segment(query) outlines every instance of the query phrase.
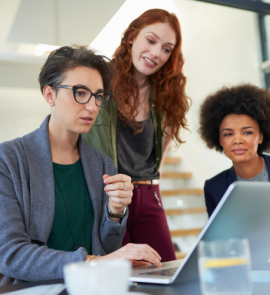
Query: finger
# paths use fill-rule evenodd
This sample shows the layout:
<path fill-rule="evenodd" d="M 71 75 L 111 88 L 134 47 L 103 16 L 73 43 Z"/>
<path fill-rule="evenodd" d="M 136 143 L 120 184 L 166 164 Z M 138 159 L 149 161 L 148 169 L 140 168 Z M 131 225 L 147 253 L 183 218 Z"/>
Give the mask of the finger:
<path fill-rule="evenodd" d="M 106 185 L 104 189 L 105 191 L 116 190 L 124 190 L 125 188 L 125 191 L 132 191 L 134 187 L 133 186 L 131 183 L 127 183 L 126 181 L 126 186 L 124 182 L 117 182 L 115 183 Z"/>
<path fill-rule="evenodd" d="M 152 253 L 148 252 L 139 251 L 135 249 L 136 250 L 127 253 L 126 255 L 126 259 L 139 260 L 144 260 L 144 261 L 152 263 L 156 265 L 156 266 L 160 266 L 162 265 L 160 261 L 156 256 L 152 255 Z"/>
<path fill-rule="evenodd" d="M 111 199 L 113 197 L 110 197 L 109 201 L 110 207 L 114 208 L 112 207 L 114 207 L 118 209 L 123 206 L 124 207 L 130 205 L 131 201 L 131 199 L 121 199 L 123 200 L 119 199 L 115 200 L 115 201 Z"/>
<path fill-rule="evenodd" d="M 133 245 L 137 248 L 141 249 L 143 251 L 148 251 L 150 252 L 160 260 L 161 260 L 161 258 L 157 251 L 156 252 L 153 248 L 146 244 L 130 244 Z"/>
<path fill-rule="evenodd" d="M 113 206 L 118 205 L 125 206 L 130 204 L 131 202 L 131 198 L 122 198 L 110 197 L 110 200 Z"/>
<path fill-rule="evenodd" d="M 103 176 L 103 180 L 108 179 L 106 178 L 111 177 L 107 174 L 104 174 Z"/>
<path fill-rule="evenodd" d="M 104 182 L 108 184 L 111 183 L 120 182 L 124 182 L 124 181 L 128 183 L 131 183 L 131 177 L 128 176 L 123 174 L 116 174 L 118 175 L 111 176 L 105 179 Z"/>
<path fill-rule="evenodd" d="M 109 255 L 112 259 L 116 258 L 120 259 L 119 258 L 131 260 L 142 260 L 155 264 L 156 266 L 160 266 L 162 265 L 158 258 L 150 252 L 150 247 L 147 245 L 140 245 L 138 248 L 137 244 L 132 244 L 130 243 L 116 251 L 106 256 L 109 258 Z M 141 246 L 146 246 L 142 248 Z"/>
<path fill-rule="evenodd" d="M 152 264 L 150 262 L 142 261 L 132 260 L 132 266 L 134 267 L 149 266 Z"/>
<path fill-rule="evenodd" d="M 132 192 L 130 191 L 126 191 L 116 190 L 114 191 L 106 191 L 107 195 L 110 197 L 123 198 L 127 198 L 131 199 L 132 195 Z"/>
<path fill-rule="evenodd" d="M 161 265 L 160 260 L 161 259 L 157 252 L 152 248 L 149 246 L 145 244 L 131 244 L 131 243 L 123 247 L 125 251 L 132 255 L 134 255 L 132 259 L 137 260 L 143 260 L 148 261 L 155 264 L 155 265 L 159 266 Z"/>
<path fill-rule="evenodd" d="M 109 200 L 113 203 L 118 204 L 122 203 L 120 204 L 126 205 L 130 204 L 132 199 L 132 196 L 124 197 L 122 197 L 111 195 L 113 193 L 109 192 L 107 195 L 109 196 Z"/>

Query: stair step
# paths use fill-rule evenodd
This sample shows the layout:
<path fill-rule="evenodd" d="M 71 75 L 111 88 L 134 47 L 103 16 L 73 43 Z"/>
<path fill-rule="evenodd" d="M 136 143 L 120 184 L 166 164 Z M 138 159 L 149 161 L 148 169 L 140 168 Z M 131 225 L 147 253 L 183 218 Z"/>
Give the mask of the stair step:
<path fill-rule="evenodd" d="M 184 259 L 187 253 L 182 252 L 178 251 L 175 252 L 176 257 L 177 261 L 179 259 Z"/>
<path fill-rule="evenodd" d="M 161 191 L 161 196 L 164 197 L 170 196 L 185 195 L 203 195 L 204 193 L 203 189 L 178 189 L 174 190 L 165 190 Z"/>
<path fill-rule="evenodd" d="M 171 233 L 171 237 L 187 236 L 196 235 L 197 235 L 201 232 L 202 228 L 194 228 L 192 229 L 187 229 L 171 230 L 170 233 Z"/>
<path fill-rule="evenodd" d="M 190 207 L 192 208 L 178 209 L 169 209 L 165 210 L 165 214 L 168 216 L 178 215 L 187 214 L 193 214 L 202 213 L 206 213 L 206 207 Z"/>
<path fill-rule="evenodd" d="M 163 172 L 162 174 L 162 178 L 172 178 L 183 179 L 187 179 L 191 178 L 192 174 L 193 173 L 187 172 Z"/>
<path fill-rule="evenodd" d="M 181 161 L 181 159 L 176 157 L 165 157 L 163 164 L 179 164 Z"/>

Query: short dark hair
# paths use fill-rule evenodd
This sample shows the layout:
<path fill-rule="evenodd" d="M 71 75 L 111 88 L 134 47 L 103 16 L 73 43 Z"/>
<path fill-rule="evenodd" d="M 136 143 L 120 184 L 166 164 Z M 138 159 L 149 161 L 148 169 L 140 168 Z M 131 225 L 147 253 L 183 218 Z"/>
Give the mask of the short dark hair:
<path fill-rule="evenodd" d="M 102 77 L 104 88 L 106 91 L 112 78 L 112 70 L 110 62 L 110 59 L 102 55 L 97 54 L 95 50 L 88 48 L 85 46 L 72 45 L 74 46 L 64 46 L 51 52 L 42 68 L 38 78 L 40 85 L 41 92 L 43 93 L 43 88 L 48 85 L 55 89 L 57 85 L 61 84 L 64 78 L 67 71 L 78 66 L 83 66 L 98 70 Z"/>
<path fill-rule="evenodd" d="M 236 86 L 230 88 L 224 87 L 213 94 L 208 96 L 200 107 L 200 127 L 198 131 L 201 137 L 209 148 L 222 152 L 223 149 L 219 142 L 219 128 L 222 121 L 228 114 L 246 114 L 256 120 L 263 135 L 263 142 L 258 147 L 258 153 L 267 152 L 270 150 L 270 92 L 266 89 L 262 89 L 256 86 L 249 84 L 244 84 Z"/>

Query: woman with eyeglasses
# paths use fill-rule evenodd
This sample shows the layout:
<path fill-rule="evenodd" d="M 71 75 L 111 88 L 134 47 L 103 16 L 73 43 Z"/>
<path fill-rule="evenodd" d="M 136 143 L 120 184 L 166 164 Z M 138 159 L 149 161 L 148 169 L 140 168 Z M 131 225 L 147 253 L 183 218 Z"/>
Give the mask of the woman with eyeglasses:
<path fill-rule="evenodd" d="M 209 218 L 213 212 L 229 186 L 232 183 L 239 180 L 244 181 L 268 182 L 270 173 L 270 156 L 264 154 L 270 151 L 270 92 L 266 89 L 260 89 L 259 87 L 249 84 L 238 85 L 230 88 L 224 87 L 213 94 L 208 96 L 203 103 L 200 110 L 200 127 L 199 132 L 201 137 L 209 148 L 225 154 L 232 162 L 233 166 L 229 169 L 222 172 L 205 182 L 204 190 L 205 194 L 205 201 Z"/>
<path fill-rule="evenodd" d="M 124 245 L 131 242 L 136 243 L 147 243 L 159 253 L 163 261 L 175 260 L 175 253 L 162 204 L 159 187 L 162 164 L 166 153 L 172 140 L 182 144 L 179 134 L 180 128 L 186 128 L 186 113 L 189 107 L 188 99 L 185 93 L 186 78 L 182 70 L 184 61 L 181 50 L 182 39 L 179 22 L 175 14 L 159 9 L 153 9 L 145 12 L 131 23 L 124 33 L 120 45 L 113 55 L 114 75 L 112 82 L 112 90 L 114 97 L 108 106 L 102 109 L 98 119 L 89 133 L 83 135 L 84 141 L 89 145 L 109 155 L 113 160 L 119 172 L 130 176 L 135 187 L 132 202 L 129 206 L 130 212 L 127 225 L 127 230 L 123 241 Z"/>
<path fill-rule="evenodd" d="M 25 281 L 34 281 L 63 278 L 63 265 L 73 262 L 119 258 L 134 260 L 143 260 L 142 264 L 153 263 L 160 267 L 160 258 L 156 251 L 146 245 L 136 245 L 130 244 L 120 249 L 125 230 L 128 213 L 127 206 L 131 201 L 133 187 L 130 177 L 122 174 L 117 174 L 113 161 L 106 155 L 87 146 L 82 140 L 81 135 L 88 132 L 97 118 L 100 108 L 105 106 L 112 96 L 106 90 L 111 79 L 111 71 L 107 59 L 84 47 L 66 46 L 52 52 L 43 66 L 39 76 L 40 87 L 46 101 L 51 107 L 51 112 L 38 129 L 31 133 L 0 145 L 0 285 Z"/>

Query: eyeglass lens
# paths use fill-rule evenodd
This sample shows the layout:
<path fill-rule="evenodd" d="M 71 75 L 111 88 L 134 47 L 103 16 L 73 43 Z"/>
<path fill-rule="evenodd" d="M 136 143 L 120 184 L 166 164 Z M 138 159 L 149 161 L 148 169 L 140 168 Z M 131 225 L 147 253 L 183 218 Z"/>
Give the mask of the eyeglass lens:
<path fill-rule="evenodd" d="M 80 88 L 79 87 L 76 91 L 75 96 L 76 101 L 79 103 L 83 104 L 87 102 L 91 96 L 92 95 L 90 91 L 86 89 Z M 103 106 L 107 104 L 110 99 L 110 95 L 104 92 L 100 92 L 95 94 L 95 102 L 97 106 Z"/>

